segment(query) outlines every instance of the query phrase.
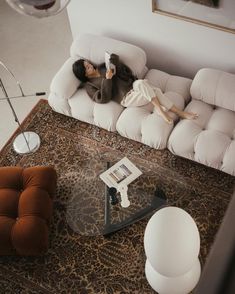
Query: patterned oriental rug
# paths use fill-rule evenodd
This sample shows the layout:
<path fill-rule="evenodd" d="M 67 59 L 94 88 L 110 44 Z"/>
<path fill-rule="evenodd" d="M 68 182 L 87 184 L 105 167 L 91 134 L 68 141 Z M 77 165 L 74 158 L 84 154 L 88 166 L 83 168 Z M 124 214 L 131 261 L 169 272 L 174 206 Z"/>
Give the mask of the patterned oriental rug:
<path fill-rule="evenodd" d="M 75 184 L 79 177 L 79 165 L 81 161 L 89 162 L 89 158 L 94 154 L 105 151 L 115 152 L 123 157 L 127 156 L 138 157 L 142 164 L 154 169 L 162 170 L 161 176 L 167 196 L 167 205 L 177 206 L 186 210 L 195 220 L 199 229 L 201 240 L 200 261 L 203 266 L 232 194 L 235 180 L 230 176 L 221 172 L 173 155 L 167 150 L 159 151 L 131 140 L 124 138 L 119 135 L 59 114 L 52 111 L 45 100 L 41 100 L 27 117 L 23 123 L 25 129 L 34 131 L 40 135 L 42 142 L 38 151 L 31 155 L 17 155 L 12 148 L 13 136 L 0 153 L 0 166 L 20 166 L 24 167 L 38 165 L 53 165 L 58 173 L 58 186 L 54 204 L 53 218 L 50 230 L 50 248 L 44 256 L 34 257 L 18 257 L 14 256 L 0 257 L 0 293 L 35 293 L 39 294 L 46 293 L 115 294 L 133 293 L 143 294 L 154 293 L 146 280 L 144 272 L 145 258 L 143 243 L 144 231 L 149 217 L 134 224 L 108 237 L 98 236 L 85 236 L 73 231 L 66 221 L 66 206 L 72 195 L 71 187 Z M 175 193 L 175 188 L 181 186 L 179 192 Z"/>

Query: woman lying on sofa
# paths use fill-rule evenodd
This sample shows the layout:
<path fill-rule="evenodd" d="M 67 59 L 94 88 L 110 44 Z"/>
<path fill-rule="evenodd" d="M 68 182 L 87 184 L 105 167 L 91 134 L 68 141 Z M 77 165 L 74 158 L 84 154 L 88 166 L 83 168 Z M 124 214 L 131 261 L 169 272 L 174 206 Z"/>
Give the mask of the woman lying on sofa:
<path fill-rule="evenodd" d="M 154 105 L 159 115 L 169 124 L 173 123 L 173 119 L 166 112 L 170 111 L 178 115 L 179 117 L 189 119 L 195 119 L 198 115 L 190 112 L 182 111 L 173 104 L 166 95 L 164 95 L 160 89 L 149 84 L 147 80 L 137 79 L 133 74 L 129 67 L 119 61 L 119 57 L 115 54 L 111 54 L 110 62 L 116 66 L 115 74 L 111 69 L 107 70 L 104 63 L 98 66 L 97 67 L 90 62 L 84 59 L 77 60 L 73 65 L 73 72 L 78 79 L 82 82 L 81 86 L 84 86 L 90 98 L 97 103 L 106 103 L 113 100 L 125 107 L 132 106 L 142 106 L 147 104 L 150 102 Z"/>

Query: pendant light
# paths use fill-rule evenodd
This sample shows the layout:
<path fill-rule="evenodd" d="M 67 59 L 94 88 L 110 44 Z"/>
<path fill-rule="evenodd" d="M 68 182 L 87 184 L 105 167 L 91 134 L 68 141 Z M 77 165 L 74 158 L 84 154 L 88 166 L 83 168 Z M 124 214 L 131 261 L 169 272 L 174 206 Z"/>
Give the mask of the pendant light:
<path fill-rule="evenodd" d="M 13 9 L 22 14 L 32 16 L 39 18 L 48 17 L 57 14 L 63 10 L 68 4 L 71 0 L 6 0 L 6 1 Z"/>

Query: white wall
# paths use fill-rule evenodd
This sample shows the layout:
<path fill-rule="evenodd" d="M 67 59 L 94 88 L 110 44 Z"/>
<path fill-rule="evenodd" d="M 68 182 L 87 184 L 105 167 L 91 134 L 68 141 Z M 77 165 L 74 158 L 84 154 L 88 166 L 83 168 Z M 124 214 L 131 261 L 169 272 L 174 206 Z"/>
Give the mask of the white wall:
<path fill-rule="evenodd" d="M 211 67 L 220 69 L 235 73 L 235 34 L 230 33 L 158 14 L 152 13 L 151 0 L 72 0 L 68 7 L 68 12 L 72 33 L 74 37 L 79 33 L 86 32 L 108 36 L 138 45 L 144 49 L 147 54 L 149 67 L 164 70 L 170 73 L 193 77 L 197 70 L 203 67 Z"/>

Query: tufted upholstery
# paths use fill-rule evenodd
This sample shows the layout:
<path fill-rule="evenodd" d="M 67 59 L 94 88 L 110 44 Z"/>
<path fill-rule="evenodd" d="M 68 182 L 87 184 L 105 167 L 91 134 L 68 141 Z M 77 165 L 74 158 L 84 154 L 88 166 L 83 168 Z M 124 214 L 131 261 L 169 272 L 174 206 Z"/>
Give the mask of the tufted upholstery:
<path fill-rule="evenodd" d="M 194 78 L 192 86 L 190 90 L 191 95 L 193 99 L 197 99 L 212 105 L 214 105 L 230 110 L 235 111 L 235 75 L 230 73 L 219 70 L 207 68 L 202 68 L 204 69 L 199 70 Z"/>
<path fill-rule="evenodd" d="M 116 131 L 116 123 L 119 116 L 124 108 L 119 104 L 112 101 L 105 104 L 98 104 L 91 100 L 83 88 L 78 90 L 80 82 L 74 75 L 72 71 L 72 63 L 81 57 L 87 59 L 96 64 L 100 64 L 104 62 L 105 51 L 118 54 L 121 61 L 128 65 L 139 78 L 143 77 L 147 70 L 146 66 L 146 53 L 140 48 L 131 44 L 103 36 L 97 36 L 89 34 L 80 34 L 73 42 L 70 49 L 70 57 L 63 65 L 52 80 L 50 87 L 50 94 L 48 98 L 48 102 L 53 109 L 58 112 L 78 119 L 85 122 L 90 123 L 110 131 Z"/>
<path fill-rule="evenodd" d="M 98 36 L 90 34 L 80 34 L 73 42 L 70 49 L 70 53 L 71 57 L 77 59 L 82 57 L 91 61 L 96 64 L 100 64 L 104 62 L 105 51 L 119 55 L 122 62 L 129 66 L 134 74 L 140 77 L 145 66 L 147 60 L 145 52 L 140 48 L 134 45 L 114 39 L 103 36 Z"/>
<path fill-rule="evenodd" d="M 35 255 L 40 254 L 46 251 L 48 247 L 48 236 L 49 232 L 48 227 L 52 212 L 52 197 L 55 192 L 56 182 L 56 171 L 51 167 L 41 167 L 36 167 L 24 168 L 18 167 L 1 167 L 0 170 L 0 255 L 9 255 L 13 254 L 26 255 Z"/>
<path fill-rule="evenodd" d="M 235 133 L 234 119 L 235 103 L 235 75 L 218 70 L 205 68 L 198 71 L 193 80 L 168 74 L 154 69 L 148 71 L 146 65 L 146 55 L 143 50 L 130 44 L 106 37 L 84 34 L 75 39 L 71 47 L 70 56 L 52 80 L 48 101 L 51 107 L 56 111 L 75 118 L 111 131 L 117 131 L 123 136 L 145 144 L 157 149 L 163 149 L 167 147 L 174 154 L 191 159 L 233 175 L 235 175 L 235 145 L 234 141 Z M 104 62 L 104 54 L 106 50 L 120 55 L 121 60 L 128 65 L 140 79 L 146 79 L 152 84 L 162 90 L 178 108 L 183 109 L 187 105 L 186 110 L 199 113 L 199 118 L 193 121 L 185 120 L 179 121 L 175 114 L 168 112 L 176 124 L 168 125 L 158 114 L 151 103 L 144 106 L 124 108 L 112 100 L 106 104 L 98 104 L 91 100 L 83 89 L 77 90 L 80 82 L 73 77 L 72 66 L 74 60 L 82 56 L 96 63 Z"/>
<path fill-rule="evenodd" d="M 189 100 L 190 96 L 189 90 L 192 80 L 181 77 L 173 76 L 155 69 L 149 71 L 146 67 L 146 53 L 140 48 L 131 44 L 103 36 L 97 36 L 89 34 L 80 34 L 73 42 L 70 49 L 70 57 L 62 66 L 53 79 L 50 86 L 50 94 L 48 98 L 48 102 L 53 109 L 58 112 L 97 126 L 110 131 L 117 131 L 122 135 L 128 138 L 138 141 L 155 148 L 161 149 L 166 148 L 168 138 L 174 126 L 168 124 L 154 111 L 151 103 L 147 106 L 123 109 L 125 108 L 114 101 L 104 104 L 98 104 L 91 100 L 84 89 L 78 89 L 80 83 L 75 77 L 72 71 L 72 65 L 75 60 L 82 57 L 92 61 L 97 64 L 104 62 L 104 55 L 105 51 L 115 53 L 119 55 L 121 60 L 131 68 L 133 72 L 139 78 L 144 78 L 149 80 L 149 82 L 158 87 L 173 101 L 175 105 L 182 109 Z M 176 121 L 177 117 L 171 112 L 172 117 Z"/>
<path fill-rule="evenodd" d="M 174 126 L 174 125 L 166 123 L 155 111 L 153 106 L 150 102 L 147 106 L 137 107 L 128 107 L 122 112 L 117 122 L 117 130 L 121 135 L 143 143 L 157 149 L 162 149 L 166 148 L 168 138 Z M 147 75 L 145 77 L 149 82 L 151 84 L 161 89 L 162 91 L 178 108 L 183 109 L 187 101 L 188 103 L 190 96 L 190 88 L 192 80 L 185 78 L 171 75 L 158 70 L 153 69 L 148 71 Z M 169 113 L 172 118 L 176 121 L 177 117 L 174 113 Z"/>
<path fill-rule="evenodd" d="M 182 156 L 206 165 L 223 171 L 231 175 L 235 175 L 235 112 L 215 105 L 209 104 L 203 101 L 209 101 L 219 105 L 226 104 L 226 108 L 233 107 L 235 99 L 234 92 L 230 92 L 226 94 L 226 87 L 230 88 L 235 86 L 235 75 L 227 74 L 212 69 L 200 70 L 194 80 L 191 89 L 194 99 L 187 105 L 186 110 L 198 113 L 199 117 L 195 120 L 191 121 L 187 120 L 182 120 L 176 125 L 169 138 L 168 145 L 169 150 L 175 154 Z M 224 96 L 220 97 L 219 93 L 223 93 Z M 224 103 L 222 98 L 225 98 Z"/>
<path fill-rule="evenodd" d="M 117 103 L 113 101 L 103 104 L 99 104 L 92 101 L 84 89 L 81 89 L 74 94 L 68 101 L 70 106 L 71 112 L 72 117 L 76 118 L 82 121 L 92 124 L 110 131 L 116 131 L 116 123 L 119 116 L 123 110 L 123 107 Z"/>

